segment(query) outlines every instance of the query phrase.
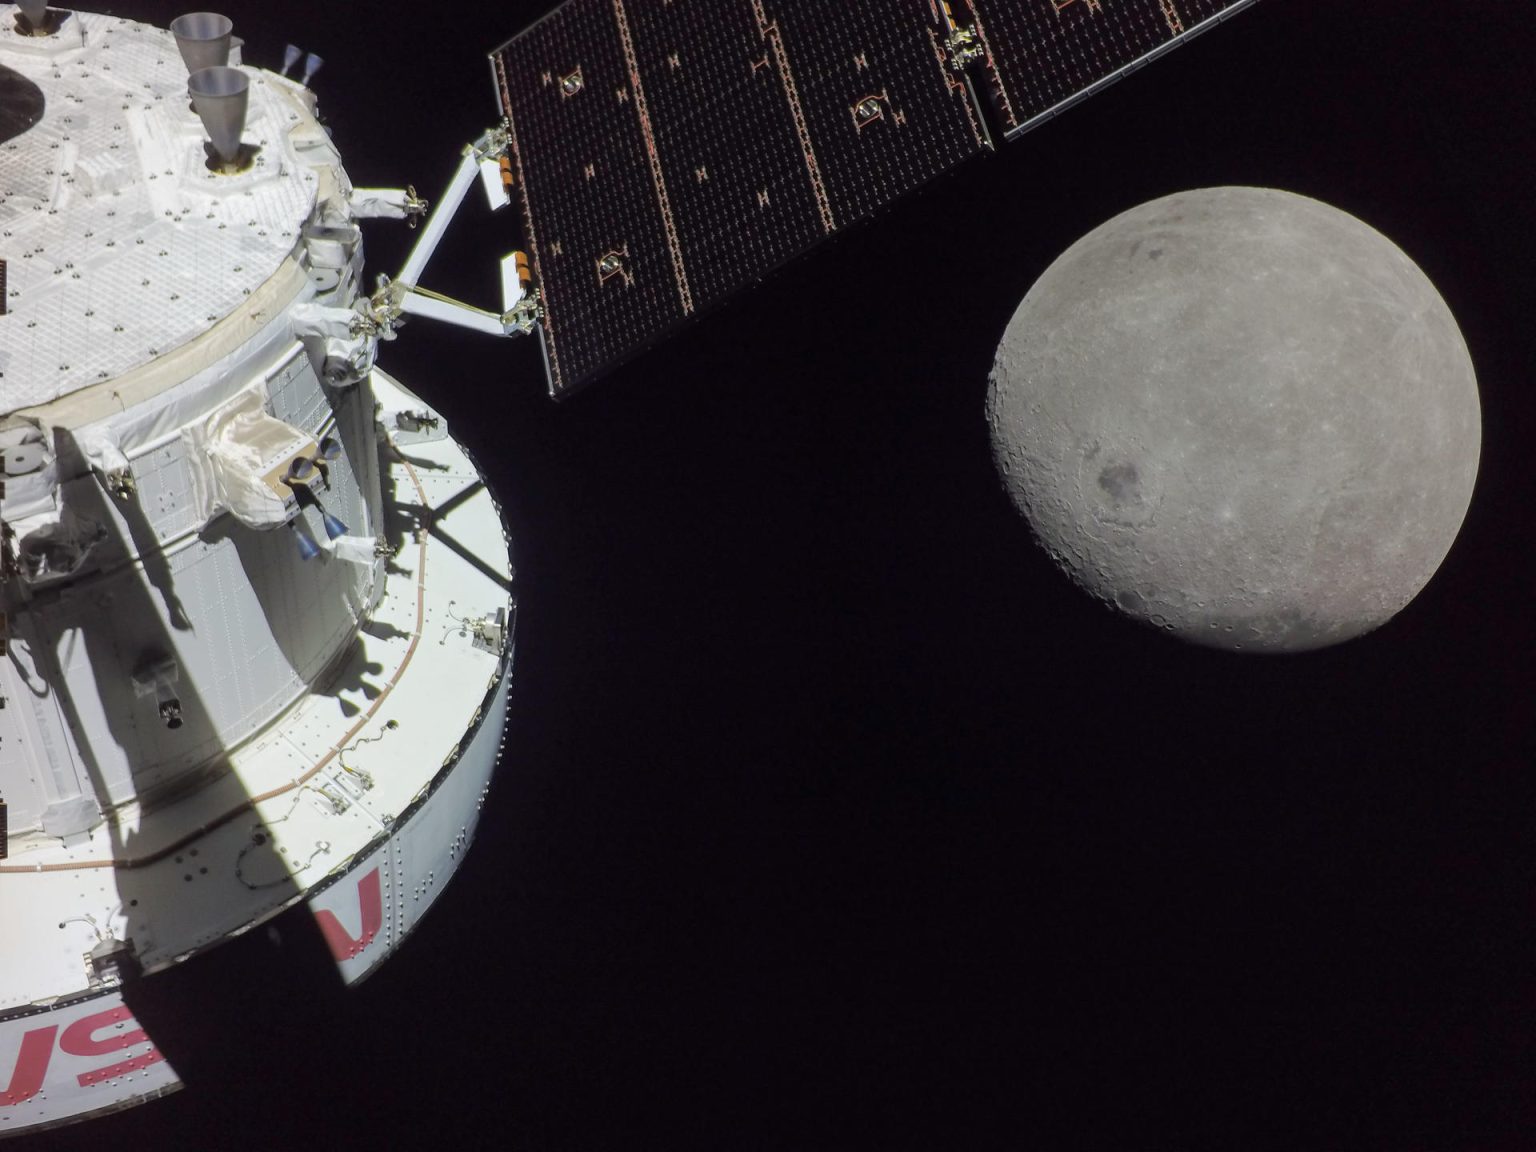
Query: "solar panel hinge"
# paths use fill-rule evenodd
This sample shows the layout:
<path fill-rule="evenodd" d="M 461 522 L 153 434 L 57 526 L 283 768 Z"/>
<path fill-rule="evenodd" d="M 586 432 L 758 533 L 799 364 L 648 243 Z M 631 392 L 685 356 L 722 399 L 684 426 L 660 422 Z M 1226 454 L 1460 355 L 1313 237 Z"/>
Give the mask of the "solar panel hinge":
<path fill-rule="evenodd" d="M 944 42 L 946 57 L 949 68 L 956 73 L 963 73 L 968 67 L 985 59 L 987 54 L 985 49 L 978 36 L 974 27 L 950 23 L 950 30 Z"/>

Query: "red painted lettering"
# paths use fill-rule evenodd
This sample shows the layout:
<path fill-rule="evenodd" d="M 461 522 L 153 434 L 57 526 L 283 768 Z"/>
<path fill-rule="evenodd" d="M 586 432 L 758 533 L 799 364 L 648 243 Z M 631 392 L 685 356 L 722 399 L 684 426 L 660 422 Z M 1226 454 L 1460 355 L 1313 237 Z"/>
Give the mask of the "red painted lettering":
<path fill-rule="evenodd" d="M 107 1067 L 79 1075 L 78 1082 L 82 1087 L 88 1087 L 129 1074 L 163 1061 L 165 1057 L 156 1049 L 152 1048 L 147 1053 Z"/>
<path fill-rule="evenodd" d="M 358 895 L 362 921 L 360 936 L 353 938 L 331 911 L 322 909 L 315 912 L 315 918 L 333 956 L 338 962 L 355 958 L 371 944 L 382 927 L 383 911 L 379 870 L 376 868 L 358 880 Z"/>
<path fill-rule="evenodd" d="M 60 1036 L 58 1024 L 32 1030 L 24 1035 L 19 1056 L 8 1089 L 0 1095 L 0 1107 L 11 1107 L 27 1102 L 40 1092 L 44 1084 L 57 1038 L 57 1048 L 68 1056 L 89 1058 L 109 1055 L 150 1041 L 147 1034 L 138 1026 L 98 1038 L 97 1032 L 134 1022 L 131 1013 L 126 1007 L 119 1006 L 69 1023 Z M 163 1062 L 164 1056 L 152 1047 L 139 1056 L 78 1076 L 79 1085 L 87 1087 Z"/>
<path fill-rule="evenodd" d="M 36 1096 L 43 1086 L 53 1049 L 57 1024 L 27 1032 L 23 1037 L 19 1056 L 8 1089 L 0 1095 L 0 1107 L 10 1107 L 24 1103 Z"/>
<path fill-rule="evenodd" d="M 124 1005 L 73 1022 L 65 1030 L 59 1042 L 60 1050 L 72 1056 L 103 1056 L 148 1040 L 146 1033 L 139 1028 L 101 1039 L 95 1038 L 95 1033 L 117 1024 L 133 1021 L 131 1013 Z"/>
<path fill-rule="evenodd" d="M 147 1034 L 139 1027 L 100 1038 L 95 1035 L 102 1030 L 134 1021 L 128 1008 L 119 1006 L 76 1021 L 68 1026 L 59 1040 L 59 1048 L 67 1054 L 80 1057 L 106 1056 L 149 1041 Z M 152 1048 L 143 1055 L 78 1076 L 81 1087 L 88 1087 L 158 1063 L 164 1059 L 157 1049 Z"/>

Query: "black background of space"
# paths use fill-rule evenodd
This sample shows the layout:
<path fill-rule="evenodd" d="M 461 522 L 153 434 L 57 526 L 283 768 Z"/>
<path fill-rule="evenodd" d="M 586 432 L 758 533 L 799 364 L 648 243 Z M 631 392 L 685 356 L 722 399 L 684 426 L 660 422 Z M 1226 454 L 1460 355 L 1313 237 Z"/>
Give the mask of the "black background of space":
<path fill-rule="evenodd" d="M 343 994 L 310 955 L 255 934 L 176 973 L 216 1049 L 185 1070 L 190 1088 L 142 1109 L 17 1144 L 29 1148 L 592 1148 L 1529 1149 L 1536 1137 L 1536 796 L 1531 731 L 1533 420 L 1532 29 L 1521 3 L 1267 0 L 987 159 L 972 163 L 788 269 L 566 404 L 546 399 L 536 349 L 416 324 L 385 352 L 384 365 L 440 408 L 486 467 L 512 528 L 521 611 L 509 745 L 473 851 L 423 927 L 368 983 Z M 982 405 L 994 347 L 1020 296 L 1066 244 L 1113 214 L 1160 194 L 1219 183 L 1277 186 L 1332 202 L 1385 232 L 1424 268 L 1458 317 L 1480 376 L 1485 437 L 1477 492 L 1459 541 L 1427 590 L 1378 633 L 1323 654 L 1262 660 L 1185 647 L 1113 616 L 1071 587 L 1030 539 L 992 473 Z M 484 54 L 550 5 L 382 5 L 230 0 L 249 62 L 273 66 L 290 39 L 327 58 L 315 87 L 354 181 L 439 191 L 466 142 L 497 117 Z M 517 222 L 470 204 L 428 280 L 443 291 L 494 300 L 494 252 L 513 247 Z M 372 271 L 398 268 L 410 234 L 385 222 L 369 232 Z M 163 25 L 181 6 L 144 0 L 113 10 Z"/>

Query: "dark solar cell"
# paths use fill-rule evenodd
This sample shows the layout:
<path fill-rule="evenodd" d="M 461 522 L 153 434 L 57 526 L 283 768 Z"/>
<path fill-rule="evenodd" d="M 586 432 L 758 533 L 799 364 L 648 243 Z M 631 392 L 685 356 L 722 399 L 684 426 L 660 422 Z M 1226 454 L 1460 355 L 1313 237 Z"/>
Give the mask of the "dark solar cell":
<path fill-rule="evenodd" d="M 573 0 L 544 19 L 497 56 L 498 75 L 515 111 L 512 120 L 517 147 L 515 172 L 525 208 L 530 254 L 546 308 L 544 325 L 552 388 L 558 391 L 582 381 L 614 358 L 613 350 L 640 347 L 683 317 L 684 310 L 656 197 L 645 141 L 633 109 L 634 97 L 610 3 L 599 0 Z"/>
<path fill-rule="evenodd" d="M 805 0 L 571 0 L 492 56 L 516 147 L 516 167 L 545 314 L 544 331 L 554 393 L 565 394 L 828 235 L 864 217 L 985 146 L 973 110 L 939 55 L 943 34 L 929 0 L 849 0 L 835 4 Z"/>
<path fill-rule="evenodd" d="M 630 22 L 652 128 L 663 163 L 693 305 L 698 308 L 718 300 L 813 244 L 824 234 L 792 119 L 750 3 L 715 3 L 702 15 L 699 1 L 662 5 L 629 3 Z"/>
<path fill-rule="evenodd" d="M 782 39 L 814 147 L 835 226 L 842 227 L 861 219 L 986 147 L 967 95 L 948 70 L 942 53 L 945 33 L 927 0 L 847 0 L 833 5 L 821 0 L 762 0 L 766 12 Z"/>
<path fill-rule="evenodd" d="M 492 54 L 513 143 L 514 167 L 544 312 L 542 329 L 553 394 L 568 393 L 838 229 L 856 222 L 990 145 L 969 89 L 949 61 L 961 49 L 979 54 L 971 67 L 990 83 L 1004 129 L 1011 136 L 1250 0 L 821 0 L 571 0 Z"/>
<path fill-rule="evenodd" d="M 1123 74 L 1126 70 L 1200 30 L 1207 23 L 1245 7 L 1254 0 L 957 0 L 954 6 L 961 20 L 974 20 L 989 56 L 1000 113 L 1009 136 L 1023 131 L 1042 118 Z"/>

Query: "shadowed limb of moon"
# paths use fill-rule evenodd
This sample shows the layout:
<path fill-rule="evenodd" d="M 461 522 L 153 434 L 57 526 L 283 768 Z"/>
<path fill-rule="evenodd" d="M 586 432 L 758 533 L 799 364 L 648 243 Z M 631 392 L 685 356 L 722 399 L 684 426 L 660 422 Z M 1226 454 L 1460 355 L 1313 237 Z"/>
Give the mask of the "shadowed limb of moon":
<path fill-rule="evenodd" d="M 999 347 L 987 402 L 994 457 L 1006 489 L 1052 556 L 1087 591 L 1135 618 L 1199 644 L 1251 651 L 1295 652 L 1327 646 L 1370 632 L 1403 608 L 1428 582 L 1448 552 L 1469 505 L 1478 466 L 1481 429 L 1475 371 L 1453 316 L 1423 272 L 1392 242 L 1353 216 L 1314 200 L 1277 190 L 1218 187 L 1176 194 L 1129 210 L 1081 238 L 1047 269 L 1020 304 Z"/>

